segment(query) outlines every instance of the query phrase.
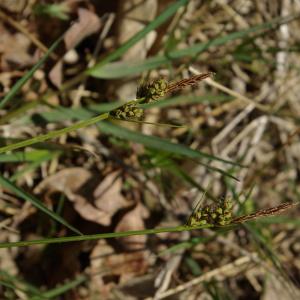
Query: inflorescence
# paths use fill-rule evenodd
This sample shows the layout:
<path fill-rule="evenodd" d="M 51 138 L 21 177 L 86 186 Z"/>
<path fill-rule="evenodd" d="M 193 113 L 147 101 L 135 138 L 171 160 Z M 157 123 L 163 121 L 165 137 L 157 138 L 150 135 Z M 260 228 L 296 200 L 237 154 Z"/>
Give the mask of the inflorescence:
<path fill-rule="evenodd" d="M 192 86 L 196 84 L 200 81 L 211 76 L 213 73 L 209 72 L 198 75 L 192 76 L 191 78 L 183 79 L 177 82 L 173 83 L 168 83 L 165 79 L 161 78 L 154 80 L 150 82 L 143 82 L 138 86 L 136 96 L 137 100 L 132 100 L 113 110 L 109 113 L 111 117 L 118 119 L 125 120 L 142 120 L 144 114 L 144 110 L 138 104 L 147 104 L 156 101 L 164 96 L 168 93 L 178 90 L 182 89 L 188 86 Z"/>
<path fill-rule="evenodd" d="M 223 201 L 219 201 L 219 204 L 207 205 L 202 207 L 196 208 L 189 218 L 186 224 L 187 226 L 194 227 L 205 225 L 224 226 L 230 224 L 232 220 L 232 215 L 233 203 L 229 198 Z"/>

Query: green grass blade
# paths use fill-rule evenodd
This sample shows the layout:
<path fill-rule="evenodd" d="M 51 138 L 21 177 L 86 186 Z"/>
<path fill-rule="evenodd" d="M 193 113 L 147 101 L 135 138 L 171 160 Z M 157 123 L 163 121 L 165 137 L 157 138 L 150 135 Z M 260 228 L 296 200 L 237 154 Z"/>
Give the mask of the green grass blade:
<path fill-rule="evenodd" d="M 93 67 L 87 70 L 87 74 L 91 75 L 93 73 L 98 69 L 109 62 L 114 60 L 120 57 L 130 49 L 134 45 L 146 36 L 150 32 L 158 27 L 166 21 L 173 15 L 175 14 L 180 7 L 187 4 L 189 0 L 177 0 L 166 9 L 163 12 L 140 31 L 127 41 L 120 47 L 117 50 L 110 54 Z"/>
<path fill-rule="evenodd" d="M 12 88 L 5 96 L 0 102 L 0 109 L 4 107 L 9 101 L 13 99 L 13 98 L 18 92 L 25 83 L 32 77 L 36 70 L 40 68 L 45 61 L 47 60 L 50 55 L 57 47 L 64 37 L 64 35 L 55 41 L 42 58 L 38 63 L 33 66 L 31 70 L 30 70 L 20 79 L 16 82 Z"/>
<path fill-rule="evenodd" d="M 0 280 L 0 286 L 1 286 L 5 287 L 14 291 L 19 291 L 27 295 L 27 297 L 29 293 L 30 294 L 27 290 L 22 288 L 22 287 L 17 286 L 14 284 L 13 283 L 2 280 Z M 37 296 L 33 299 L 46 299 L 48 298 Z M 13 299 L 11 298 L 4 298 L 7 299 Z M 29 298 L 27 299 L 31 299 L 33 298 Z M 36 292 L 35 294 L 37 294 Z M 40 298 L 37 298 L 38 297 Z"/>
<path fill-rule="evenodd" d="M 243 225 L 251 235 L 258 248 L 262 250 L 266 257 L 270 259 L 274 266 L 282 276 L 283 278 L 287 278 L 289 277 L 285 270 L 281 261 L 272 245 L 270 237 L 266 237 L 263 233 L 263 227 L 259 227 L 254 223 L 245 223 L 247 224 L 243 224 Z"/>
<path fill-rule="evenodd" d="M 41 294 L 42 297 L 49 299 L 56 297 L 63 294 L 81 284 L 88 279 L 86 276 L 79 276 L 73 280 L 62 285 L 58 287 L 48 291 Z M 32 300 L 36 299 L 37 300 L 38 298 L 33 297 Z"/>
<path fill-rule="evenodd" d="M 140 230 L 135 231 L 117 232 L 99 234 L 89 235 L 71 236 L 67 237 L 51 238 L 36 240 L 24 241 L 14 242 L 0 243 L 0 248 L 4 248 L 19 247 L 34 245 L 39 244 L 50 244 L 72 242 L 87 241 L 103 239 L 124 237 L 138 235 L 145 235 L 156 234 L 166 232 L 179 232 L 195 230 L 206 228 L 210 228 L 214 226 L 208 224 L 207 225 L 203 225 L 196 227 L 179 226 L 173 227 L 160 228 Z"/>
<path fill-rule="evenodd" d="M 294 226 L 300 227 L 300 221 L 299 219 L 295 219 L 291 217 L 287 216 L 270 216 L 267 218 L 263 218 L 256 220 L 256 223 L 260 223 L 263 225 L 280 224 L 290 224 Z"/>
<path fill-rule="evenodd" d="M 291 21 L 292 17 L 276 19 L 269 22 L 258 25 L 253 27 L 216 38 L 208 42 L 203 43 L 199 43 L 185 49 L 175 50 L 163 55 L 152 57 L 141 61 L 123 62 L 114 62 L 104 65 L 97 65 L 90 69 L 88 73 L 92 76 L 97 78 L 110 79 L 118 78 L 130 75 L 138 74 L 142 72 L 157 68 L 163 65 L 170 63 L 174 60 L 184 57 L 193 57 L 212 47 L 220 46 L 235 40 L 247 37 L 252 33 L 263 30 L 271 29 L 275 25 L 277 25 Z"/>
<path fill-rule="evenodd" d="M 156 107 L 162 108 L 175 106 L 182 105 L 186 105 L 204 103 L 202 102 L 211 103 L 219 103 L 232 100 L 233 98 L 232 96 L 224 95 L 213 95 L 209 94 L 200 96 L 191 94 L 192 95 L 182 95 L 174 97 L 164 99 L 147 104 L 140 104 L 139 107 L 146 109 Z"/>
<path fill-rule="evenodd" d="M 47 299 L 46 297 L 40 296 L 41 294 L 38 288 L 19 278 L 14 275 L 12 275 L 3 270 L 0 270 L 0 276 L 1 280 L 0 281 L 0 285 L 2 285 L 13 290 L 17 290 L 22 292 L 32 299 L 31 296 L 40 297 L 34 299 Z"/>
<path fill-rule="evenodd" d="M 90 69 L 88 74 L 93 77 L 105 79 L 113 79 L 120 78 L 126 76 L 139 74 L 145 71 L 155 69 L 172 61 L 171 58 L 164 56 L 156 56 L 144 60 L 138 61 L 122 61 L 114 62 L 104 65 L 96 66 L 92 69 Z"/>
<path fill-rule="evenodd" d="M 0 157 L 0 163 L 7 162 L 13 162 L 17 163 L 24 162 L 33 162 L 38 161 L 46 157 L 57 155 L 59 154 L 59 151 L 55 151 L 55 155 L 54 153 L 47 150 L 32 150 L 34 151 L 23 152 L 23 151 L 11 153 L 9 154 L 1 154 Z"/>
<path fill-rule="evenodd" d="M 201 159 L 205 158 L 211 160 L 215 160 L 234 165 L 239 165 L 234 162 L 222 159 L 209 154 L 194 150 L 185 146 L 180 144 L 176 144 L 164 139 L 158 137 L 145 135 L 138 132 L 132 131 L 127 129 L 108 122 L 102 122 L 97 125 L 103 133 L 116 136 L 121 138 L 145 145 L 150 148 L 159 150 L 191 158 L 197 159 Z"/>
<path fill-rule="evenodd" d="M 29 139 L 19 142 L 5 146 L 0 148 L 0 153 L 5 153 L 5 152 L 21 148 L 28 146 L 51 139 L 55 138 L 67 133 L 78 130 L 78 129 L 86 127 L 108 118 L 108 113 L 105 113 L 90 119 L 82 121 L 68 127 L 67 127 L 57 130 L 52 131 L 46 134 L 37 136 L 31 139 Z"/>
<path fill-rule="evenodd" d="M 61 217 L 52 211 L 50 210 L 41 202 L 35 197 L 24 191 L 20 188 L 15 185 L 5 178 L 0 174 L 0 185 L 12 192 L 16 194 L 19 197 L 29 202 L 38 209 L 46 214 L 53 219 L 67 227 L 71 230 L 77 234 L 81 234 L 81 232 L 79 231 L 71 225 Z"/>

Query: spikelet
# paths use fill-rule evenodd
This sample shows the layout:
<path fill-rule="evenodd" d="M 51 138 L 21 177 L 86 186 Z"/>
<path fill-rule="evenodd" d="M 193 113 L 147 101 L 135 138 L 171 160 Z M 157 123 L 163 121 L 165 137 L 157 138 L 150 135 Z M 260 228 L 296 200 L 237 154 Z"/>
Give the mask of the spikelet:
<path fill-rule="evenodd" d="M 144 103 L 149 103 L 157 100 L 160 98 L 165 96 L 167 92 L 168 86 L 168 84 L 166 80 L 162 78 L 160 78 L 149 83 L 145 82 L 143 82 L 138 86 L 136 95 L 137 99 L 143 98 L 146 99 L 142 102 Z"/>
<path fill-rule="evenodd" d="M 221 201 L 216 205 L 208 205 L 201 207 L 197 208 L 191 215 L 187 221 L 186 226 L 195 227 L 207 224 L 217 226 L 224 226 L 230 224 L 232 220 L 232 212 L 233 204 L 230 199 L 225 199 L 227 200 Z"/>
<path fill-rule="evenodd" d="M 117 119 L 126 120 L 140 120 L 143 118 L 144 114 L 144 110 L 138 107 L 138 102 L 134 100 L 127 103 L 126 103 L 120 107 L 115 109 L 110 112 L 110 116 Z"/>
<path fill-rule="evenodd" d="M 195 85 L 200 81 L 211 76 L 213 73 L 211 72 L 193 76 L 190 78 L 184 79 L 174 83 L 169 84 L 166 80 L 162 78 L 154 80 L 150 82 L 143 82 L 138 86 L 136 96 L 136 100 L 130 101 L 119 107 L 109 112 L 109 115 L 113 118 L 124 120 L 140 121 L 143 119 L 144 113 L 143 109 L 137 106 L 140 104 L 145 104 L 153 102 L 163 97 L 168 93 L 185 88 L 185 87 Z"/>

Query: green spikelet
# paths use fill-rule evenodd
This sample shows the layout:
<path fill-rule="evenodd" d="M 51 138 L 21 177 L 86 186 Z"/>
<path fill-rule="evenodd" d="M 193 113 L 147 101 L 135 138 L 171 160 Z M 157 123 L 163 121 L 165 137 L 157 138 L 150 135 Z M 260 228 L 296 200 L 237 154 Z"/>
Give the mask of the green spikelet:
<path fill-rule="evenodd" d="M 166 95 L 168 89 L 168 85 L 167 81 L 161 78 L 153 81 L 149 83 L 145 82 L 142 83 L 138 86 L 136 95 L 137 99 L 144 98 L 144 103 L 149 103 L 154 101 Z"/>
<path fill-rule="evenodd" d="M 133 100 L 135 101 L 131 101 L 112 111 L 110 113 L 111 116 L 117 119 L 128 120 L 140 120 L 143 118 L 144 114 L 144 113 L 143 109 L 140 108 L 136 105 L 138 105 L 137 101 Z"/>
<path fill-rule="evenodd" d="M 206 224 L 217 226 L 224 226 L 230 224 L 232 220 L 232 212 L 233 204 L 230 199 L 225 199 L 227 200 L 221 201 L 216 205 L 207 205 L 203 207 L 198 208 L 192 213 L 187 222 L 185 226 L 195 227 L 200 226 Z"/>

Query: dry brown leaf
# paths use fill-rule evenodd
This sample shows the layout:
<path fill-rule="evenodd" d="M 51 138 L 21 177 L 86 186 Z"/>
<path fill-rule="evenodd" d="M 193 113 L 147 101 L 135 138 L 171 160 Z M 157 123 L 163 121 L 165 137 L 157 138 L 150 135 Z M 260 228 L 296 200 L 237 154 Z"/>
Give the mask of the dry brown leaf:
<path fill-rule="evenodd" d="M 111 270 L 107 270 L 107 266 L 105 264 L 106 259 L 109 255 L 113 255 L 114 251 L 112 247 L 108 245 L 105 240 L 100 240 L 97 244 L 93 249 L 90 256 L 90 266 L 87 271 L 90 275 L 91 279 L 89 283 L 90 294 L 95 295 L 100 294 L 102 299 L 107 299 L 110 294 L 111 288 L 115 285 L 111 283 L 104 283 L 103 277 Z"/>
<path fill-rule="evenodd" d="M 61 60 L 59 60 L 54 66 L 49 73 L 49 78 L 53 84 L 57 87 L 60 87 L 62 83 L 63 79 L 63 72 L 62 74 L 63 68 L 63 61 Z"/>
<path fill-rule="evenodd" d="M 99 17 L 94 13 L 84 8 L 78 8 L 78 14 L 79 18 L 77 22 L 72 25 L 68 30 L 65 35 L 64 40 L 67 52 L 75 47 L 83 40 L 88 36 L 95 33 L 99 30 L 101 26 L 101 22 Z M 61 58 L 55 65 L 51 70 L 49 77 L 51 81 L 56 87 L 60 87 L 62 83 L 63 79 L 63 63 Z"/>
<path fill-rule="evenodd" d="M 1 0 L 0 4 L 0 8 L 1 7 L 11 12 L 17 13 L 21 12 L 24 9 L 27 2 L 26 0 Z"/>
<path fill-rule="evenodd" d="M 73 197 L 75 204 L 75 208 L 84 218 L 102 225 L 106 226 L 111 224 L 111 219 L 114 214 L 119 210 L 126 207 L 131 204 L 121 195 L 122 179 L 118 176 L 118 172 L 113 172 L 106 176 L 96 189 L 93 194 L 94 201 L 93 205 L 88 202 L 82 197 L 80 195 L 76 195 Z"/>
<path fill-rule="evenodd" d="M 124 216 L 121 220 L 116 227 L 115 231 L 120 232 L 134 230 L 141 230 L 145 229 L 144 224 L 144 219 L 149 216 L 149 212 L 142 204 L 138 203 L 134 209 L 130 211 L 126 214 Z M 137 250 L 145 248 L 146 239 L 147 239 L 145 235 L 137 235 L 133 236 L 123 237 L 119 239 L 125 249 L 129 250 Z"/>
<path fill-rule="evenodd" d="M 144 274 L 147 270 L 149 262 L 148 256 L 149 256 L 148 251 L 136 251 L 128 253 L 115 253 L 112 247 L 108 245 L 106 241 L 100 240 L 94 248 L 91 254 L 90 258 L 91 262 L 90 273 L 97 275 L 92 276 L 93 280 L 93 286 L 96 287 L 102 291 L 102 287 L 104 287 L 103 277 L 106 276 L 108 277 L 112 275 L 119 276 L 119 282 L 125 282 L 131 278 Z M 109 285 L 104 288 L 103 293 L 112 287 L 112 285 Z"/>
<path fill-rule="evenodd" d="M 100 210 L 87 201 L 87 199 L 79 195 L 74 195 L 70 201 L 74 202 L 74 207 L 77 212 L 81 215 L 81 217 L 89 221 L 91 221 L 97 223 L 101 225 L 106 225 L 104 226 L 110 225 L 111 221 L 111 218 L 107 213 Z"/>
<path fill-rule="evenodd" d="M 24 34 L 20 33 L 10 34 L 0 23 L 0 54 L 2 54 L 1 61 L 1 66 L 2 70 L 8 69 L 10 63 L 15 64 L 22 68 L 34 64 L 35 60 L 28 52 L 31 42 Z"/>
<path fill-rule="evenodd" d="M 92 12 L 88 10 L 83 8 L 79 8 L 78 11 L 79 19 L 77 23 L 70 27 L 65 36 L 65 41 L 66 49 L 69 50 L 73 48 L 80 43 L 83 39 L 92 34 L 97 32 L 100 28 L 101 24 L 101 22 L 98 16 Z"/>
<path fill-rule="evenodd" d="M 89 171 L 82 168 L 69 168 L 61 171 L 47 178 L 40 183 L 35 189 L 35 193 L 40 193 L 43 191 L 51 192 L 58 191 L 64 193 L 68 198 L 68 199 L 74 203 L 74 208 L 84 219 L 95 222 L 102 225 L 109 225 L 111 218 L 106 212 L 102 212 L 93 205 L 82 195 L 78 194 L 78 190 L 90 179 L 92 175 Z"/>
<path fill-rule="evenodd" d="M 46 190 L 49 193 L 56 191 L 64 193 L 68 198 L 68 199 L 74 203 L 74 208 L 84 219 L 106 226 L 110 225 L 112 216 L 119 210 L 126 207 L 131 204 L 121 195 L 122 181 L 120 177 L 118 177 L 118 172 L 114 172 L 106 176 L 104 179 L 96 189 L 93 194 L 89 190 L 87 196 L 79 193 L 79 190 L 91 179 L 92 175 L 90 172 L 82 168 L 67 168 L 49 177 L 41 182 L 35 189 L 36 194 Z M 94 203 L 90 199 L 95 199 Z"/>
<path fill-rule="evenodd" d="M 48 177 L 39 183 L 34 190 L 35 193 L 40 193 L 45 190 L 57 191 L 69 193 L 72 193 L 76 191 L 86 183 L 92 176 L 91 172 L 85 169 L 78 167 L 73 168 L 68 168 L 64 169 L 53 175 Z"/>
<path fill-rule="evenodd" d="M 95 202 L 95 206 L 101 210 L 101 211 L 106 212 L 109 216 L 113 216 L 116 212 L 122 208 L 128 207 L 131 203 L 123 197 L 121 193 L 122 184 L 122 180 L 120 176 L 119 177 L 119 172 L 112 172 L 104 178 L 104 179 L 100 184 L 94 191 Z"/>

